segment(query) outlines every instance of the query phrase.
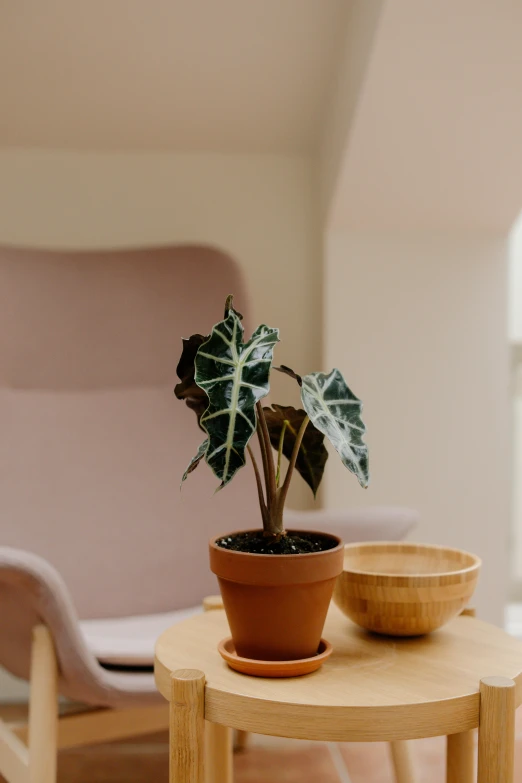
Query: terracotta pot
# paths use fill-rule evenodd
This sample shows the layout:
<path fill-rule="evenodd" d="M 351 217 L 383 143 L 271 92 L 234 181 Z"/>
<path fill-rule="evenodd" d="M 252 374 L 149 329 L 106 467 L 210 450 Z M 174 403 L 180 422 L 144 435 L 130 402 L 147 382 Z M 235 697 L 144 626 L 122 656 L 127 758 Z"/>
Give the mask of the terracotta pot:
<path fill-rule="evenodd" d="M 326 551 L 292 555 L 276 555 L 254 554 L 227 550 L 216 545 L 219 536 L 210 541 L 210 568 L 217 576 L 236 652 L 240 657 L 271 661 L 295 660 L 315 656 L 317 653 L 336 578 L 343 570 L 344 547 L 340 539 L 335 536 L 317 532 L 316 534 L 336 541 L 336 546 Z M 302 532 L 308 535 L 316 531 L 288 531 L 294 533 Z"/>

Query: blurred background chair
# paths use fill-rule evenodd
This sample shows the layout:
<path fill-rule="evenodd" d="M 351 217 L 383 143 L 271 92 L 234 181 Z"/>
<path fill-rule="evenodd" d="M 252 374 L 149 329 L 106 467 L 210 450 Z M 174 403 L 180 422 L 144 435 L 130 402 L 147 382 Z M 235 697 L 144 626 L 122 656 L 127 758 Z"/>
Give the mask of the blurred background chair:
<path fill-rule="evenodd" d="M 172 396 L 181 336 L 208 329 L 221 317 L 224 297 L 232 291 L 249 327 L 248 300 L 240 270 L 230 257 L 212 248 L 191 246 L 144 250 L 72 253 L 0 249 L 0 409 L 2 440 L 0 484 L 2 503 L 0 549 L 0 664 L 15 675 L 30 681 L 29 734 L 26 726 L 10 728 L 0 722 L 0 771 L 11 783 L 20 783 L 31 768 L 31 783 L 54 783 L 57 748 L 144 733 L 168 726 L 168 709 L 155 690 L 152 669 L 154 641 L 164 628 L 200 609 L 203 596 L 217 592 L 207 561 L 207 540 L 217 533 L 256 525 L 251 514 L 257 503 L 251 470 L 214 497 L 215 479 L 204 467 L 179 491 L 179 479 L 201 439 L 192 413 Z M 403 538 L 416 521 L 418 515 L 409 509 L 380 508 L 348 511 L 287 511 L 286 526 L 337 532 L 345 541 Z M 65 715 L 57 724 L 58 693 L 93 710 Z"/>

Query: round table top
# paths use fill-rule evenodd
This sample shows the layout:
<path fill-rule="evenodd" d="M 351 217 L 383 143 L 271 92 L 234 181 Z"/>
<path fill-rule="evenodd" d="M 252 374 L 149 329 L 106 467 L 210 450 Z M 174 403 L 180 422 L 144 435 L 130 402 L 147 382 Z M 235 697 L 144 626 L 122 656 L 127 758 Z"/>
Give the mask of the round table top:
<path fill-rule="evenodd" d="M 158 690 L 170 701 L 172 674 L 181 669 L 195 669 L 205 673 L 205 718 L 233 728 L 269 735 L 333 741 L 388 741 L 458 733 L 478 726 L 480 679 L 492 676 L 509 677 L 517 682 L 517 707 L 522 701 L 522 643 L 496 627 L 469 616 L 460 616 L 438 631 L 428 636 L 410 639 L 381 637 L 369 634 L 356 626 L 332 604 L 323 634 L 334 646 L 333 654 L 317 672 L 301 677 L 282 679 L 265 679 L 238 674 L 229 668 L 217 651 L 218 642 L 230 634 L 224 610 L 212 610 L 169 628 L 159 639 L 156 646 L 155 673 Z"/>

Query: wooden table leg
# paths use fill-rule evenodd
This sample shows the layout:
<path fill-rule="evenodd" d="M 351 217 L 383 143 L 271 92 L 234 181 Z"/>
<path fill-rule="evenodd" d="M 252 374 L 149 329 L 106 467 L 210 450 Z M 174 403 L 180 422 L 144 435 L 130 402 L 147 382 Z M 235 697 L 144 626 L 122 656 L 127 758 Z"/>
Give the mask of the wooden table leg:
<path fill-rule="evenodd" d="M 415 783 L 415 778 L 412 758 L 411 757 L 411 747 L 409 741 L 398 741 L 390 742 L 390 748 L 394 770 L 396 783 Z"/>
<path fill-rule="evenodd" d="M 205 676 L 202 671 L 183 669 L 172 673 L 171 680 L 170 720 L 169 749 L 169 777 L 170 783 L 204 783 L 204 702 Z"/>
<path fill-rule="evenodd" d="M 474 753 L 475 749 L 474 734 L 474 729 L 460 733 L 447 736 L 446 774 L 446 783 L 474 783 L 475 779 L 474 774 Z"/>
<path fill-rule="evenodd" d="M 212 595 L 204 598 L 203 601 L 203 608 L 205 612 L 224 609 L 223 600 L 221 595 Z M 249 737 L 249 732 L 238 730 L 235 733 L 234 750 L 239 752 L 246 749 Z"/>
<path fill-rule="evenodd" d="M 238 730 L 235 734 L 234 750 L 238 752 L 244 751 L 247 747 L 249 740 L 250 733 L 242 730 Z"/>
<path fill-rule="evenodd" d="M 207 721 L 205 724 L 205 783 L 232 783 L 233 779 L 233 761 L 232 730 L 222 725 L 211 723 Z"/>
<path fill-rule="evenodd" d="M 514 779 L 515 714 L 516 703 L 515 698 L 515 683 L 510 679 L 503 677 L 490 677 L 482 680 L 480 684 L 480 711 L 478 765 L 478 783 L 513 783 Z"/>

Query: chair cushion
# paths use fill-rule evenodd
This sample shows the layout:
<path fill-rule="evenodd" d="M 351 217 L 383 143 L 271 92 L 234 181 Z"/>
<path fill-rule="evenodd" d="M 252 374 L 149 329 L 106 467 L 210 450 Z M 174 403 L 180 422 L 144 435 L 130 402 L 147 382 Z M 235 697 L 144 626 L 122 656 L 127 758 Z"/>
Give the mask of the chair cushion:
<path fill-rule="evenodd" d="M 169 627 L 202 611 L 202 607 L 198 606 L 167 613 L 119 618 L 91 619 L 80 621 L 80 629 L 87 645 L 99 662 L 115 666 L 132 667 L 152 666 L 154 661 L 154 650 L 156 641 L 160 634 Z"/>

